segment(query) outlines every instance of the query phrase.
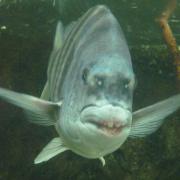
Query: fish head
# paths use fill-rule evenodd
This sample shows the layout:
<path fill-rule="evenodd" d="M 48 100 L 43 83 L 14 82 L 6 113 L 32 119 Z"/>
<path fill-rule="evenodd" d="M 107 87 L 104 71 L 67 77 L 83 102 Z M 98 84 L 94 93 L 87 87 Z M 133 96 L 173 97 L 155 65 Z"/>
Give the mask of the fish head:
<path fill-rule="evenodd" d="M 68 133 L 70 143 L 75 152 L 86 157 L 99 157 L 112 152 L 121 146 L 127 138 L 131 129 L 132 117 L 132 108 L 133 94 L 135 83 L 135 79 L 131 64 L 127 63 L 120 55 L 110 55 L 105 53 L 103 56 L 98 57 L 98 61 L 92 56 L 93 60 L 88 64 L 85 63 L 78 72 L 78 80 L 75 81 L 71 93 L 73 94 L 68 93 L 69 102 L 71 102 L 64 113 L 68 114 L 68 117 L 66 121 L 66 127 L 63 131 L 66 129 L 66 133 Z M 76 143 L 78 138 L 78 143 Z"/>
<path fill-rule="evenodd" d="M 135 82 L 134 74 L 131 68 L 131 65 L 122 60 L 123 57 L 116 55 L 112 55 L 106 54 L 106 56 L 99 57 L 99 60 L 87 66 L 82 69 L 81 82 L 82 89 L 80 97 L 81 98 L 80 121 L 85 126 L 86 130 L 83 135 L 85 141 L 86 135 L 88 140 L 88 141 L 97 146 L 97 139 L 99 139 L 98 143 L 101 148 L 104 152 L 104 149 L 108 150 L 115 146 L 117 148 L 125 141 L 128 136 L 131 127 L 132 117 L 132 108 L 133 94 Z"/>

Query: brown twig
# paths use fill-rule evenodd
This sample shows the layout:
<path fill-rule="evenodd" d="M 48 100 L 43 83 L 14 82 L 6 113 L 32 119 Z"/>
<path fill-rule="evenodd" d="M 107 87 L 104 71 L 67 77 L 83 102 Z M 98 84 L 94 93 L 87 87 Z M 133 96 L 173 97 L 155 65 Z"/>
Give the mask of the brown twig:
<path fill-rule="evenodd" d="M 158 21 L 160 26 L 162 29 L 163 35 L 167 45 L 169 49 L 172 54 L 174 59 L 174 63 L 176 67 L 177 79 L 179 82 L 180 80 L 180 53 L 177 45 L 176 40 L 173 35 L 172 31 L 168 23 L 168 21 L 171 15 L 174 11 L 176 7 L 177 3 L 177 0 L 169 0 L 169 2 L 164 10 L 161 14 L 159 18 L 157 18 L 157 22 Z"/>

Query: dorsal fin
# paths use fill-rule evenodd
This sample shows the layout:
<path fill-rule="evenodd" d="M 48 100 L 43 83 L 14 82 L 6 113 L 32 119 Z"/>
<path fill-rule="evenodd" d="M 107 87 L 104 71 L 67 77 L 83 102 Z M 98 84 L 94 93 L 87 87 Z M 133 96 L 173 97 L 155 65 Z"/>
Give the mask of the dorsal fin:
<path fill-rule="evenodd" d="M 61 21 L 58 21 L 56 29 L 54 41 L 53 50 L 58 50 L 62 47 L 64 40 L 64 29 L 63 25 Z"/>
<path fill-rule="evenodd" d="M 49 90 L 48 82 L 47 81 L 42 92 L 41 96 L 40 97 L 41 99 L 49 101 L 50 100 L 49 93 L 50 95 Z"/>
<path fill-rule="evenodd" d="M 49 74 L 53 73 L 52 72 L 52 70 L 55 58 L 56 57 L 58 56 L 63 44 L 64 29 L 62 24 L 60 20 L 57 24 L 55 35 L 54 40 L 53 49 L 50 56 L 49 60 L 48 69 L 48 82 L 49 80 Z"/>

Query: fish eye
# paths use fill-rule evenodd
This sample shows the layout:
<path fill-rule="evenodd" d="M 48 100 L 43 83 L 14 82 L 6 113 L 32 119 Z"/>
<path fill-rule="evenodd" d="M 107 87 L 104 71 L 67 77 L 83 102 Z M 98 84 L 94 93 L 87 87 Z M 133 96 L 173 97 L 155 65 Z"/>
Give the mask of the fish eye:
<path fill-rule="evenodd" d="M 104 85 L 104 79 L 101 77 L 95 77 L 95 81 L 97 86 L 99 87 L 103 87 Z"/>
<path fill-rule="evenodd" d="M 86 68 L 83 70 L 82 77 L 82 79 L 85 84 L 87 83 L 87 78 L 89 70 Z"/>
<path fill-rule="evenodd" d="M 124 79 L 124 84 L 123 84 L 125 89 L 127 89 L 135 87 L 135 85 L 136 81 L 133 79 L 126 79 L 125 81 Z"/>
<path fill-rule="evenodd" d="M 124 80 L 123 84 L 125 89 L 127 89 L 131 86 L 132 82 L 131 80 L 127 79 L 125 80 Z"/>

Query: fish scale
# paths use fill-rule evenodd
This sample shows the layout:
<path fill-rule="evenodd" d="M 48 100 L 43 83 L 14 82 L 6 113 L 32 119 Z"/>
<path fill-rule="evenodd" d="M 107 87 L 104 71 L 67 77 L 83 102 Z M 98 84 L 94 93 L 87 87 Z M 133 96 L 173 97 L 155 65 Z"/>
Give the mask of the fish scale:
<path fill-rule="evenodd" d="M 52 95 L 52 99 L 54 100 L 58 100 L 59 92 L 61 90 L 55 87 L 61 87 L 59 83 L 58 86 L 57 85 L 58 80 L 61 84 L 61 79 L 64 73 L 64 67 L 67 62 L 67 58 L 63 57 L 67 54 L 65 53 L 69 54 L 68 52 L 71 50 L 67 50 L 71 48 L 69 46 L 72 42 L 73 36 L 78 30 L 79 26 L 75 25 L 76 27 L 77 28 L 73 27 L 75 28 L 70 32 L 69 36 L 63 46 L 58 58 L 54 59 L 51 60 L 55 63 L 52 63 L 51 68 L 53 68 L 49 70 L 49 74 L 52 76 L 49 75 L 50 83 L 50 88 L 51 88 L 53 93 Z"/>
<path fill-rule="evenodd" d="M 83 18 L 79 20 L 73 29 L 70 33 L 68 38 L 67 38 L 66 42 L 63 47 L 61 52 L 60 55 L 59 59 L 56 59 L 56 60 L 52 66 L 52 70 L 50 70 L 51 74 L 50 81 L 52 92 L 54 92 L 52 95 L 52 99 L 57 100 L 59 100 L 59 97 L 61 86 L 63 82 L 63 78 L 65 75 L 67 71 L 67 65 L 71 63 L 66 61 L 70 61 L 73 59 L 68 59 L 69 56 L 72 48 L 73 48 L 74 40 L 79 37 L 76 36 L 78 36 L 77 32 L 81 27 L 82 29 L 82 25 L 86 20 L 86 18 L 90 18 L 89 15 L 90 14 L 91 14 L 93 10 L 94 13 L 94 9 L 90 9 Z M 93 13 L 92 16 L 94 15 Z M 54 68 L 54 72 L 53 70 Z"/>

